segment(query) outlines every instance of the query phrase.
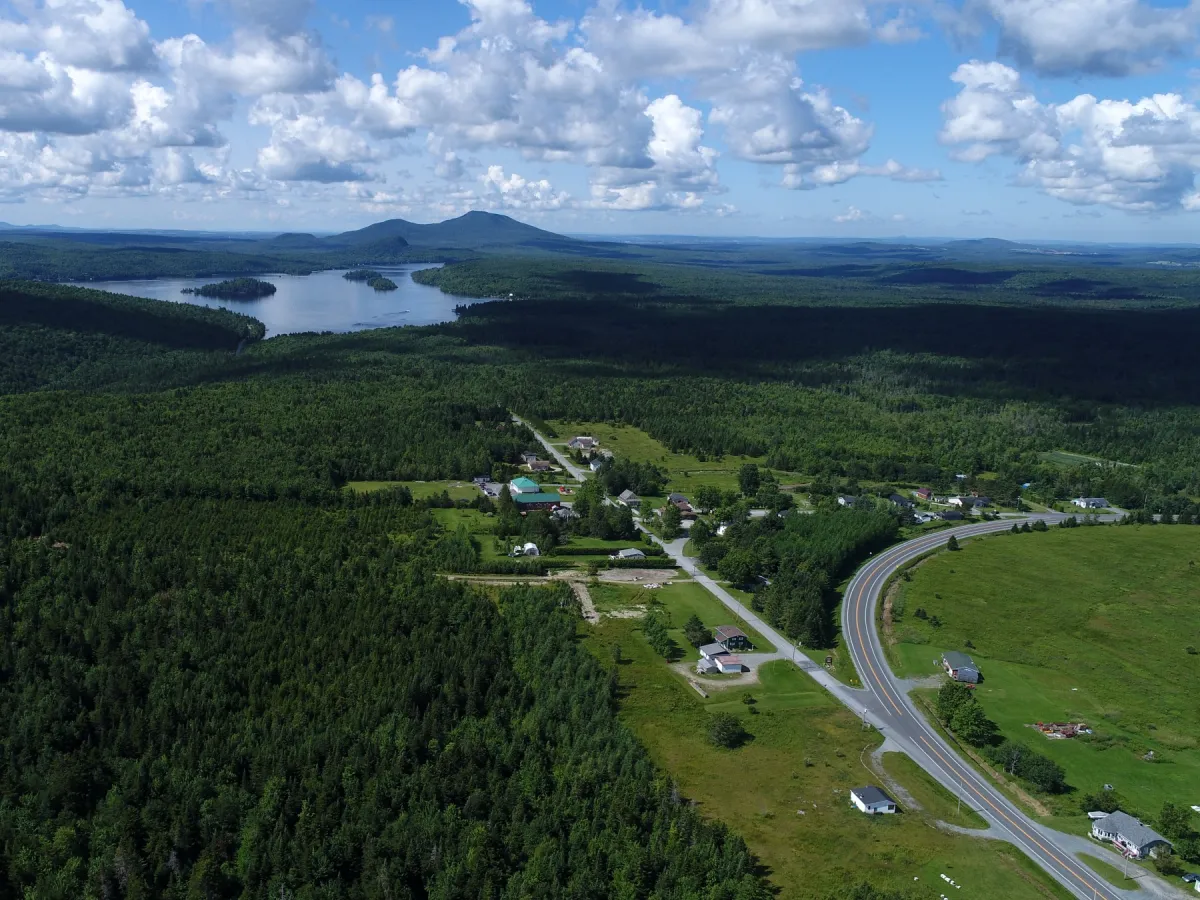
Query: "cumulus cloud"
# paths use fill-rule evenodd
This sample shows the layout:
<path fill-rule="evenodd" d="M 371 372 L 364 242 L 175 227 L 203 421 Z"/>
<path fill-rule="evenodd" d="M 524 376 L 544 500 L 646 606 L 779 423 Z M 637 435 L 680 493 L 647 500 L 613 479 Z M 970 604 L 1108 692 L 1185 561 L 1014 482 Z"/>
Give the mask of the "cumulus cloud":
<path fill-rule="evenodd" d="M 968 0 L 966 15 L 993 21 L 999 30 L 999 54 L 1014 58 L 1019 65 L 1040 74 L 1057 75 L 1084 73 L 1119 76 L 1157 66 L 1167 58 L 1193 54 L 1200 24 L 1200 4 L 1193 0 L 1185 7 L 1158 7 L 1144 0 Z"/>
<path fill-rule="evenodd" d="M 960 85 L 960 93 L 943 104 L 944 122 L 940 137 L 960 159 L 978 162 L 993 156 L 1011 157 L 1018 165 L 1017 182 L 1038 188 L 1053 197 L 1079 205 L 1102 205 L 1133 211 L 1194 210 L 1196 177 L 1200 170 L 1200 109 L 1177 94 L 1158 94 L 1135 101 L 1103 99 L 1084 93 L 1064 103 L 1043 103 L 1025 87 L 1017 71 L 998 63 L 973 61 L 959 67 L 951 78 Z"/>
<path fill-rule="evenodd" d="M 62 65 L 98 71 L 139 71 L 152 68 L 155 62 L 149 27 L 119 0 L 43 0 L 37 3 L 22 3 L 18 6 L 25 14 L 24 22 L 0 18 L 0 47 L 42 53 Z"/>
<path fill-rule="evenodd" d="M 493 209 L 537 210 L 541 211 L 561 209 L 569 204 L 570 198 L 566 192 L 556 191 L 547 179 L 527 180 L 517 173 L 505 174 L 502 166 L 492 164 L 480 180 L 483 186 L 484 205 Z"/>

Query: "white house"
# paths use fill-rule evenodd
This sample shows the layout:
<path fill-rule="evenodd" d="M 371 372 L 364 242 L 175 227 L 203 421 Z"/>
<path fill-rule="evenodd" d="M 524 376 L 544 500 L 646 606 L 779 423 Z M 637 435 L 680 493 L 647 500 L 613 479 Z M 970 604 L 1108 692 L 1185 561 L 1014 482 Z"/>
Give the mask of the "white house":
<path fill-rule="evenodd" d="M 1138 859 L 1157 856 L 1159 851 L 1165 849 L 1169 851 L 1172 847 L 1171 843 L 1135 818 L 1117 810 L 1103 818 L 1092 821 L 1091 836 L 1100 841 L 1111 843 L 1121 852 L 1128 857 Z"/>
<path fill-rule="evenodd" d="M 645 556 L 644 552 L 635 548 L 628 548 L 617 552 L 610 557 L 612 560 L 644 560 Z"/>
<path fill-rule="evenodd" d="M 713 658 L 719 672 L 723 674 L 740 674 L 743 670 L 743 664 L 739 657 L 730 655 L 721 655 Z"/>
<path fill-rule="evenodd" d="M 893 814 L 897 812 L 897 806 L 894 800 L 880 789 L 874 786 L 851 789 L 850 795 L 851 803 L 862 812 L 869 815 L 880 814 Z"/>
<path fill-rule="evenodd" d="M 576 436 L 569 441 L 567 445 L 571 450 L 590 451 L 597 447 L 598 442 L 594 437 L 588 436 Z"/>
<path fill-rule="evenodd" d="M 714 661 L 721 657 L 730 655 L 728 650 L 721 643 L 712 643 L 701 646 L 699 649 L 702 658 Z"/>
<path fill-rule="evenodd" d="M 595 457 L 589 463 L 589 469 L 594 473 L 598 472 L 604 464 L 604 459 L 600 457 Z"/>
<path fill-rule="evenodd" d="M 1101 509 L 1110 507 L 1109 502 L 1104 498 L 1092 498 L 1078 497 L 1071 502 L 1077 507 L 1085 509 Z"/>
<path fill-rule="evenodd" d="M 540 551 L 536 544 L 528 542 L 523 545 L 515 546 L 509 556 L 515 556 L 536 557 L 540 556 Z"/>

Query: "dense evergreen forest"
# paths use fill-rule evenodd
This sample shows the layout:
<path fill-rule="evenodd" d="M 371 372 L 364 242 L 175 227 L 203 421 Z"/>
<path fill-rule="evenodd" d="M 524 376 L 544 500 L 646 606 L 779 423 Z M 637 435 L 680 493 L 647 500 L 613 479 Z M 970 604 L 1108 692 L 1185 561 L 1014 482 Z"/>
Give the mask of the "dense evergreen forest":
<path fill-rule="evenodd" d="M 186 294 L 190 293 L 206 297 L 241 300 L 255 299 L 270 296 L 276 293 L 277 288 L 269 282 L 253 278 L 237 278 L 200 286 L 193 289 L 189 288 L 182 291 Z"/>
<path fill-rule="evenodd" d="M 699 817 L 617 721 L 614 676 L 574 644 L 575 602 L 569 591 L 515 590 L 489 595 L 435 577 L 471 538 L 449 534 L 403 490 L 356 498 L 347 481 L 462 478 L 508 471 L 533 438 L 511 415 L 627 423 L 705 459 L 748 453 L 804 480 L 818 497 L 866 481 L 942 484 L 988 475 L 999 492 L 1048 498 L 1086 494 L 1156 511 L 1189 507 L 1200 492 L 1200 385 L 1188 355 L 1200 332 L 1195 283 L 1177 274 L 1174 289 L 1147 277 L 1142 298 L 1046 298 L 1014 288 L 905 288 L 888 302 L 868 302 L 853 279 L 710 274 L 677 268 L 621 272 L 608 263 L 452 265 L 436 281 L 518 300 L 473 306 L 446 326 L 262 339 L 262 325 L 238 313 L 23 282 L 0 283 L 0 782 L 0 896 L 57 897 L 766 897 L 767 888 L 741 840 Z M 896 516 L 867 506 L 757 521 L 698 540 L 706 560 L 740 579 L 767 578 L 755 600 L 775 625 L 816 645 L 829 637 L 829 591 L 861 558 L 896 538 Z M 598 537 L 629 536 L 629 520 L 583 490 L 579 529 Z M 663 484 L 656 465 L 617 459 L 598 480 L 650 492 Z M 533 520 L 502 512 L 507 533 L 528 534 Z M 1101 458 L 1053 459 L 1060 449 Z"/>

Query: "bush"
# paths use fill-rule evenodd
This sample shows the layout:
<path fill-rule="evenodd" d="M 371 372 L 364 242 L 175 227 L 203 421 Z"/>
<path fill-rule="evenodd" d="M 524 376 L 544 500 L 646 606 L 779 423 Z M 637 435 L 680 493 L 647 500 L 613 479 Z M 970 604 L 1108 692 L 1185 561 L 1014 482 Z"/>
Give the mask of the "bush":
<path fill-rule="evenodd" d="M 737 717 L 728 713 L 717 713 L 713 717 L 708 730 L 709 740 L 716 746 L 728 749 L 735 749 L 745 742 L 748 735 L 743 725 Z"/>

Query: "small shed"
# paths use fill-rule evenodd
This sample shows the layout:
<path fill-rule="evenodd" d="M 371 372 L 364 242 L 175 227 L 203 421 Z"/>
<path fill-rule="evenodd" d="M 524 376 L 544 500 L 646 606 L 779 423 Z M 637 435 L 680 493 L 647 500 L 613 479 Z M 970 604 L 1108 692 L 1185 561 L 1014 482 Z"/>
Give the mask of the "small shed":
<path fill-rule="evenodd" d="M 702 658 L 697 662 L 696 669 L 697 673 L 702 675 L 715 674 L 719 672 L 717 665 L 712 659 L 706 658 Z"/>
<path fill-rule="evenodd" d="M 743 664 L 740 657 L 729 655 L 714 657 L 719 672 L 723 674 L 740 674 L 743 670 Z"/>
<path fill-rule="evenodd" d="M 892 798 L 879 788 L 874 786 L 866 786 L 850 790 L 851 803 L 862 812 L 869 815 L 882 814 L 893 814 L 897 812 L 897 804 Z"/>
<path fill-rule="evenodd" d="M 619 551 L 610 558 L 616 560 L 645 560 L 645 552 L 635 548 L 628 548 Z"/>

